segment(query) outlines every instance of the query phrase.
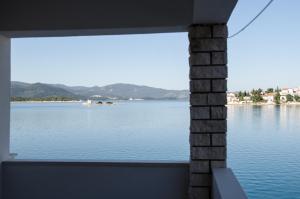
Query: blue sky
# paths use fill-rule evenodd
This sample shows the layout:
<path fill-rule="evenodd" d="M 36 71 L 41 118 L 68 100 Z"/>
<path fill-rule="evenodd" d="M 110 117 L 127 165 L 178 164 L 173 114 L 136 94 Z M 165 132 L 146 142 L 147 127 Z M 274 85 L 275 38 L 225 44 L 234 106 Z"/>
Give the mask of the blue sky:
<path fill-rule="evenodd" d="M 12 43 L 12 80 L 31 82 L 60 83 L 71 85 L 100 86 L 115 83 L 130 83 L 170 89 L 188 89 L 188 44 L 187 33 L 172 33 L 170 34 L 158 34 L 136 35 L 108 36 L 76 37 L 14 39 Z M 250 89 L 259 87 L 263 88 L 279 86 L 284 87 L 300 86 L 300 66 L 299 62 L 300 50 L 300 13 L 300 0 L 276 0 L 264 14 L 245 31 L 236 37 L 228 40 L 229 71 L 228 86 L 231 91 Z M 236 32 L 244 25 L 266 4 L 268 0 L 240 0 L 228 24 L 230 34 Z"/>

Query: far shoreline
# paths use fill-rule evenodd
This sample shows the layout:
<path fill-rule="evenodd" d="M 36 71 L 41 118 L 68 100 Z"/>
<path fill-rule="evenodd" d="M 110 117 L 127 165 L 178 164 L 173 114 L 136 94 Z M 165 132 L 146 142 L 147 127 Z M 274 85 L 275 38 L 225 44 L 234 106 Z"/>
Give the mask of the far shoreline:
<path fill-rule="evenodd" d="M 83 101 L 81 101 L 10 101 L 10 103 L 79 103 Z"/>
<path fill-rule="evenodd" d="M 287 106 L 296 105 L 296 106 L 300 105 L 300 102 L 290 102 L 286 103 L 276 104 L 274 102 L 273 104 L 267 103 L 227 103 L 226 106 Z M 67 103 L 81 103 L 85 101 L 79 100 L 73 100 L 71 101 L 10 101 L 10 103 L 15 104 L 20 104 L 25 103 L 23 104 L 30 103 Z M 181 101 L 188 102 L 188 100 L 153 100 L 156 101 Z M 126 101 L 131 102 L 134 100 L 117 100 L 120 101 Z M 152 100 L 142 100 L 145 101 L 154 101 Z"/>
<path fill-rule="evenodd" d="M 116 102 L 122 102 L 127 101 L 127 102 L 144 101 L 182 101 L 187 102 L 190 100 L 182 99 L 137 99 L 131 100 L 123 99 L 120 99 L 116 100 L 100 100 L 103 102 L 109 101 Z M 82 100 L 60 101 L 46 101 L 38 100 L 36 101 L 32 100 L 29 100 L 25 101 L 9 101 L 12 103 L 82 103 L 86 101 L 87 100 Z"/>
<path fill-rule="evenodd" d="M 300 102 L 289 102 L 287 103 L 283 103 L 279 104 L 271 103 L 273 104 L 269 103 L 228 103 L 225 105 L 232 106 L 279 106 L 284 105 L 282 106 L 291 105 L 300 105 Z"/>

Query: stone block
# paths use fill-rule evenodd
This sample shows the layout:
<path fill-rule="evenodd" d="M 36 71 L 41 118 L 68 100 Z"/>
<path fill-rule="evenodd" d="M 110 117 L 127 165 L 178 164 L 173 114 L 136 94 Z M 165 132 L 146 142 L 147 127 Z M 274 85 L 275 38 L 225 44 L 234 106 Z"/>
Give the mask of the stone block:
<path fill-rule="evenodd" d="M 207 94 L 190 94 L 190 103 L 192 106 L 197 105 L 207 105 Z"/>
<path fill-rule="evenodd" d="M 212 27 L 210 26 L 203 26 L 197 25 L 199 26 L 191 26 L 189 29 L 189 33 L 188 35 L 190 40 L 194 39 L 203 38 L 211 38 L 212 34 Z"/>
<path fill-rule="evenodd" d="M 210 146 L 211 141 L 210 140 L 210 134 L 190 134 L 190 145 L 193 146 Z"/>
<path fill-rule="evenodd" d="M 211 107 L 211 118 L 214 119 L 226 119 L 227 115 L 227 108 L 224 106 L 218 106 L 214 107 Z"/>
<path fill-rule="evenodd" d="M 226 161 L 216 161 L 214 160 L 209 162 L 211 162 L 211 168 L 226 168 L 227 166 Z"/>
<path fill-rule="evenodd" d="M 214 25 L 213 28 L 213 37 L 216 38 L 227 38 L 228 36 L 228 32 L 227 25 L 223 24 L 219 24 L 221 25 Z"/>
<path fill-rule="evenodd" d="M 227 40 L 225 39 L 219 38 L 215 38 L 217 39 L 194 39 L 190 41 L 190 44 L 189 49 L 191 53 L 199 52 L 216 51 L 226 51 L 227 49 Z"/>
<path fill-rule="evenodd" d="M 217 160 L 225 160 L 226 158 L 226 148 L 224 147 L 192 147 L 191 152 L 191 158 L 194 160 L 208 160 L 212 159 Z"/>
<path fill-rule="evenodd" d="M 194 80 L 190 81 L 190 91 L 193 92 L 210 92 L 211 88 L 211 81 L 209 80 Z"/>
<path fill-rule="evenodd" d="M 191 119 L 210 119 L 210 107 L 190 107 L 190 113 Z"/>
<path fill-rule="evenodd" d="M 208 105 L 225 105 L 227 102 L 227 98 L 226 93 L 209 93 L 208 96 Z"/>
<path fill-rule="evenodd" d="M 212 64 L 217 65 L 226 65 L 227 63 L 227 52 L 212 52 Z"/>
<path fill-rule="evenodd" d="M 227 66 L 204 66 L 200 67 L 190 67 L 190 79 L 202 79 L 219 78 L 227 78 L 228 75 Z"/>
<path fill-rule="evenodd" d="M 210 170 L 209 161 L 191 161 L 190 164 L 190 173 L 206 173 L 210 172 Z"/>
<path fill-rule="evenodd" d="M 192 53 L 191 55 L 190 53 L 189 61 L 189 65 L 192 66 L 207 65 L 211 64 L 211 58 L 210 53 Z"/>
<path fill-rule="evenodd" d="M 227 121 L 225 120 L 191 120 L 191 122 L 190 131 L 196 133 L 207 133 L 222 132 L 226 132 L 227 128 Z"/>
<path fill-rule="evenodd" d="M 226 136 L 225 131 L 224 133 L 216 134 L 212 134 L 211 136 L 212 142 L 212 146 L 226 146 Z"/>
<path fill-rule="evenodd" d="M 215 79 L 217 80 L 212 80 L 212 91 L 215 92 L 226 92 L 227 90 L 227 80 L 225 79 Z"/>

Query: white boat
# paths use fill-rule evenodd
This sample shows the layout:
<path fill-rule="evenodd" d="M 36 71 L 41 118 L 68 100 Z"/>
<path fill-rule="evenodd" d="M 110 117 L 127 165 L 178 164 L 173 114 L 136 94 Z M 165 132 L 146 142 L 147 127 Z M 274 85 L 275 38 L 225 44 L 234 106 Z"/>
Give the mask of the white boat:
<path fill-rule="evenodd" d="M 92 100 L 88 100 L 84 102 L 83 101 L 82 105 L 88 106 L 92 105 Z"/>

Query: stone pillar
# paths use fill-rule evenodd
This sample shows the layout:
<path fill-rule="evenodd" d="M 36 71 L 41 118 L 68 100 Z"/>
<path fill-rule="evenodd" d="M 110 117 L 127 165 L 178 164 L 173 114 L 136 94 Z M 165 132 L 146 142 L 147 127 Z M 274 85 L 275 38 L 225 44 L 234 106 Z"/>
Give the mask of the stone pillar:
<path fill-rule="evenodd" d="M 227 25 L 192 25 L 189 30 L 189 38 L 190 44 L 189 48 L 190 54 L 189 60 L 190 70 L 190 115 L 191 119 L 190 128 L 190 177 L 189 198 L 194 199 L 207 199 L 211 198 L 211 194 L 212 168 L 217 167 L 226 167 L 226 149 L 227 111 L 226 107 L 227 73 Z"/>
<path fill-rule="evenodd" d="M 1 187 L 2 189 L 1 167 L 2 161 L 7 159 L 9 156 L 9 143 L 10 127 L 9 122 L 10 124 L 10 84 L 11 86 L 10 79 L 10 39 L 2 36 L 0 34 L 0 199 L 2 199 L 2 192 Z"/>

